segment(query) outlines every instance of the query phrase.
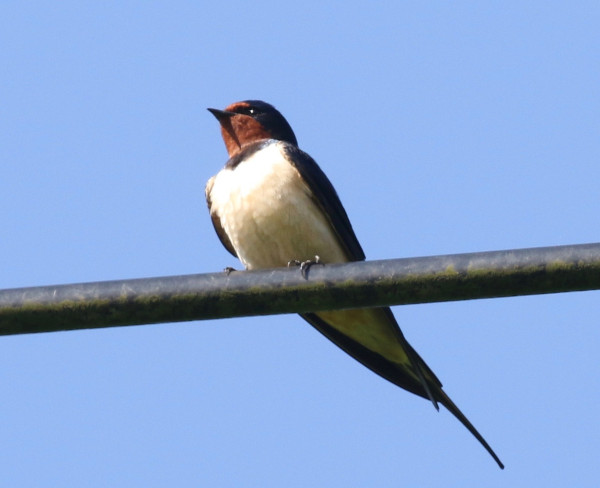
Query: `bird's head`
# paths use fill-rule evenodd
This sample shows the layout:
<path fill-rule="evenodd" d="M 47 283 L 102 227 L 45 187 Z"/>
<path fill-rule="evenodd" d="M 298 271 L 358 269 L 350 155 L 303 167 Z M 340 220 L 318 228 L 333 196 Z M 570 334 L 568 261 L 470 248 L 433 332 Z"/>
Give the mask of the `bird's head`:
<path fill-rule="evenodd" d="M 207 109 L 216 117 L 220 124 L 223 139 L 230 157 L 237 153 L 246 145 L 258 141 L 268 139 L 282 140 L 297 146 L 297 141 L 292 129 L 284 117 L 271 105 L 265 102 L 257 100 L 248 100 L 234 103 L 221 110 L 211 108 Z"/>

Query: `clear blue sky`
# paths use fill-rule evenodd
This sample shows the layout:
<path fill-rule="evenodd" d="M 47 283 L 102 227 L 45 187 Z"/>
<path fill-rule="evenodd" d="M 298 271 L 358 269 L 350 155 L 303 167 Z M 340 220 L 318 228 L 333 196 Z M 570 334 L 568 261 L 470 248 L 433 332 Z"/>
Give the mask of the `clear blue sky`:
<path fill-rule="evenodd" d="M 369 259 L 376 259 L 592 242 L 599 241 L 600 175 L 600 8 L 597 2 L 341 2 L 328 6 L 321 2 L 6 2 L 0 6 L 0 213 L 0 284 L 2 288 L 218 271 L 238 264 L 221 246 L 211 226 L 204 200 L 204 183 L 225 164 L 226 154 L 215 119 L 204 109 L 250 98 L 264 99 L 280 109 L 295 130 L 301 147 L 313 156 L 334 182 Z M 2 485 L 15 487 L 312 486 L 343 487 L 465 487 L 596 486 L 600 477 L 599 293 L 584 293 L 400 307 L 394 311 L 407 337 L 442 380 L 447 390 L 508 466 L 502 473 L 483 449 L 447 411 L 436 413 L 429 403 L 385 382 L 345 355 L 294 315 L 0 338 L 0 432 Z"/>

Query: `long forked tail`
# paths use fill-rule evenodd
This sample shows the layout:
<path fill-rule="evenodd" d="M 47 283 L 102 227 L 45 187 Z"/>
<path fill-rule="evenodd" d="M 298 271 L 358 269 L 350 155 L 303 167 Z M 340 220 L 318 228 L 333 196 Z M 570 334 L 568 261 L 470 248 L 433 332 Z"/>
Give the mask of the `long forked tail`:
<path fill-rule="evenodd" d="M 445 406 L 481 444 L 488 452 L 496 462 L 501 469 L 504 469 L 504 465 L 496 454 L 484 438 L 450 398 L 442 389 L 442 384 L 426 363 L 404 337 L 398 327 L 399 338 L 412 364 L 412 366 L 422 388 L 422 391 L 412 391 L 419 395 L 430 400 L 435 408 L 439 411 L 438 402 Z"/>
<path fill-rule="evenodd" d="M 488 452 L 497 463 L 500 468 L 504 470 L 504 465 L 488 443 L 463 413 L 443 390 L 441 382 L 439 380 L 423 360 L 407 341 L 404 346 L 412 361 L 424 391 L 420 395 L 431 400 L 435 408 L 439 411 L 438 402 L 445 406 L 447 410 L 459 420 L 463 425 L 480 443 Z"/>
<path fill-rule="evenodd" d="M 468 430 L 481 444 L 488 452 L 496 462 L 501 469 L 504 469 L 504 465 L 494 451 L 483 437 L 454 403 L 446 393 L 440 388 L 436 393 L 438 396 L 438 401 L 447 408 L 449 412 L 453 414 Z"/>
<path fill-rule="evenodd" d="M 406 390 L 431 401 L 435 408 L 439 410 L 438 402 L 445 406 L 471 433 L 491 455 L 501 469 L 504 469 L 504 465 L 482 436 L 442 389 L 442 384 L 425 362 L 404 337 L 395 320 L 390 308 L 371 309 L 374 313 L 379 313 L 379 320 L 383 315 L 383 320 L 393 328 L 398 341 L 398 345 L 407 357 L 408 363 L 401 363 L 387 359 L 384 355 L 363 345 L 342 332 L 315 313 L 302 314 L 301 316 L 340 348 L 377 374 L 394 384 Z M 341 311 L 341 319 L 347 319 L 348 311 Z"/>

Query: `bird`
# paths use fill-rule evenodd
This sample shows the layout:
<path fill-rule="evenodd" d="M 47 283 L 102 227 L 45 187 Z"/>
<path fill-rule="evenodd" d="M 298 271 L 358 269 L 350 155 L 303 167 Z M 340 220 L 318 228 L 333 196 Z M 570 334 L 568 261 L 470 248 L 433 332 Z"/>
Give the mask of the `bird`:
<path fill-rule="evenodd" d="M 261 100 L 246 100 L 230 104 L 224 110 L 208 108 L 219 124 L 229 158 L 223 168 L 207 182 L 205 193 L 212 224 L 223 246 L 249 270 L 283 267 L 292 262 L 310 263 L 340 263 L 365 260 L 365 255 L 335 189 L 329 179 L 310 155 L 300 149 L 295 135 L 289 123 L 275 107 Z M 455 416 L 484 447 L 502 470 L 504 465 L 488 443 L 442 389 L 442 383 L 406 339 L 389 307 L 302 313 L 301 317 L 344 351 L 381 377 L 410 392 L 431 401 L 438 411 L 440 403 Z"/>

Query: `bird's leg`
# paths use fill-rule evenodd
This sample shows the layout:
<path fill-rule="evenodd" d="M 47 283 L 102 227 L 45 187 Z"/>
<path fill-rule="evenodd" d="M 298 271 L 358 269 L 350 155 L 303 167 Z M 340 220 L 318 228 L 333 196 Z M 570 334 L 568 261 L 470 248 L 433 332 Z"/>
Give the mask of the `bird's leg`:
<path fill-rule="evenodd" d="M 300 264 L 300 268 L 302 275 L 303 273 L 304 278 L 307 278 L 310 267 L 314 265 L 323 265 L 325 264 L 320 261 L 320 257 L 318 255 L 314 255 L 314 260 L 308 260 L 304 261 Z"/>
<path fill-rule="evenodd" d="M 236 271 L 238 271 L 235 268 L 231 267 L 227 266 L 229 267 L 224 268 L 224 270 L 223 271 L 227 274 L 225 275 L 229 276 L 231 272 Z"/>
<path fill-rule="evenodd" d="M 313 260 L 300 261 L 295 259 L 288 262 L 288 268 L 292 265 L 299 266 L 302 275 L 306 280 L 308 277 L 308 273 L 311 266 L 316 265 L 325 265 L 321 261 L 319 256 L 315 255 Z"/>

